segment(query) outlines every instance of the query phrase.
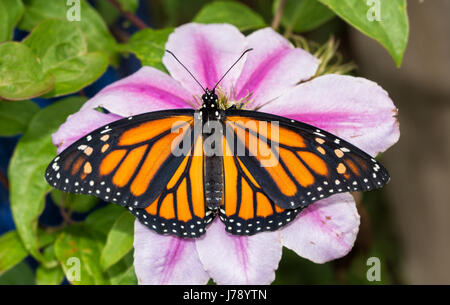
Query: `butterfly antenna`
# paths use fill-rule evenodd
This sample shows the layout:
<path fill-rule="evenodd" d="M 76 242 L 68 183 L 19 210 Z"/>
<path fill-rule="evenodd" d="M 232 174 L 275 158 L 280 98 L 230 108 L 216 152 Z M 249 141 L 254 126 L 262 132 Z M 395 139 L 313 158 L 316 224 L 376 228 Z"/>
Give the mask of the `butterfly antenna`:
<path fill-rule="evenodd" d="M 166 50 L 166 52 L 173 56 L 178 63 L 186 70 L 197 83 L 203 90 L 205 93 L 206 91 L 205 89 L 201 84 L 194 76 L 184 64 L 176 57 L 174 53 L 169 50 Z"/>
<path fill-rule="evenodd" d="M 250 49 L 245 50 L 242 54 L 224 74 L 216 84 L 212 90 L 213 92 L 217 86 L 224 78 L 229 72 L 240 60 L 246 53 L 253 50 L 253 48 L 248 48 Z"/>

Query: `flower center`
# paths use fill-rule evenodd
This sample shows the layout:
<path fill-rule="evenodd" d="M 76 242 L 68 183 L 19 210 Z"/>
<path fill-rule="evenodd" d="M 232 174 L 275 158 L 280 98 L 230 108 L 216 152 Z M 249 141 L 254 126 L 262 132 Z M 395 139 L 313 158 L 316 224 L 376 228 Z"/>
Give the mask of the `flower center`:
<path fill-rule="evenodd" d="M 243 97 L 238 100 L 236 100 L 233 98 L 235 95 L 233 91 L 229 94 L 228 95 L 226 91 L 219 87 L 219 88 L 216 89 L 216 93 L 218 97 L 218 99 L 217 104 L 219 109 L 225 110 L 232 106 L 232 105 L 236 105 L 237 110 L 238 109 L 246 109 L 247 104 L 252 101 L 252 93 L 250 93 Z"/>

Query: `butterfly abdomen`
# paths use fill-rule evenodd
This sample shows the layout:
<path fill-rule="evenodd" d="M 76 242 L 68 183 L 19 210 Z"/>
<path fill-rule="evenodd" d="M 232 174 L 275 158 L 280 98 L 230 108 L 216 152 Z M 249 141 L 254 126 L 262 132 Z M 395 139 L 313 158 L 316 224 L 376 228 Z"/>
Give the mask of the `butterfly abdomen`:
<path fill-rule="evenodd" d="M 217 210 L 222 203 L 223 187 L 223 161 L 220 152 L 222 151 L 221 138 L 222 138 L 216 130 L 212 130 L 212 132 L 206 131 L 206 133 L 204 128 L 203 136 L 204 140 L 204 146 L 203 146 L 205 158 L 204 159 L 205 193 L 206 207 L 211 210 Z M 208 120 L 205 124 L 213 122 L 218 122 L 217 126 L 222 126 L 218 120 Z"/>
<path fill-rule="evenodd" d="M 217 210 L 222 203 L 223 187 L 223 168 L 222 159 L 217 156 L 211 156 L 205 158 L 205 195 L 207 208 L 211 210 Z"/>

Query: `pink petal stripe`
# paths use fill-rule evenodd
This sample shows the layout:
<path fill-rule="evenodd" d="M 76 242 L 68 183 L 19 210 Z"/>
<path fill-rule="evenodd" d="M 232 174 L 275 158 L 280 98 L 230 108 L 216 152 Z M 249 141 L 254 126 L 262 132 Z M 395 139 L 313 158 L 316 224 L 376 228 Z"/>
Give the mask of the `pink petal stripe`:
<path fill-rule="evenodd" d="M 279 232 L 261 233 L 251 236 L 234 236 L 226 232 L 223 223 L 216 219 L 208 228 L 204 237 L 196 241 L 197 249 L 201 262 L 210 275 L 217 284 L 269 284 L 275 279 L 275 271 L 281 258 L 282 247 L 280 241 L 280 236 Z"/>
<path fill-rule="evenodd" d="M 210 24 L 206 25 L 200 24 L 190 23 L 179 27 L 170 35 L 165 47 L 174 53 L 178 58 L 191 72 L 196 77 L 203 87 L 211 89 L 232 64 L 242 53 L 246 46 L 245 37 L 234 26 L 227 24 Z M 188 90 L 194 95 L 201 96 L 203 92 L 199 86 L 188 73 L 170 54 L 166 53 L 163 58 L 163 62 L 173 78 L 177 80 Z M 241 70 L 245 59 L 243 59 L 239 64 L 234 67 L 220 85 L 228 93 L 231 89 Z"/>
<path fill-rule="evenodd" d="M 209 276 L 203 268 L 202 264 L 199 260 L 194 240 L 190 239 L 183 239 L 171 236 L 157 234 L 136 220 L 135 223 L 134 248 L 134 265 L 139 284 L 174 284 L 178 285 L 185 284 L 205 284 L 209 281 Z"/>
<path fill-rule="evenodd" d="M 58 153 L 62 152 L 66 148 L 77 140 L 83 136 L 100 127 L 122 118 L 123 117 L 113 114 L 107 114 L 88 108 L 89 109 L 81 110 L 74 114 L 70 115 L 67 119 L 52 136 L 53 143 L 57 148 Z"/>
<path fill-rule="evenodd" d="M 235 93 L 235 99 L 238 100 L 245 97 L 251 93 L 252 102 L 247 105 L 247 108 L 254 108 L 263 104 L 277 97 L 296 84 L 300 81 L 308 79 L 314 75 L 318 66 L 318 60 L 310 54 L 299 48 L 295 48 L 284 38 L 270 27 L 256 31 L 247 37 L 248 43 L 254 50 L 248 54 L 243 70 L 236 84 Z"/>
<path fill-rule="evenodd" d="M 261 111 L 276 114 L 304 122 L 326 130 L 352 143 L 373 156 L 385 150 L 398 141 L 399 135 L 399 126 L 396 118 L 397 112 L 396 108 L 386 91 L 375 83 L 366 79 L 339 75 L 325 75 L 299 85 L 287 93 L 261 108 Z"/>
<path fill-rule="evenodd" d="M 183 108 L 192 108 L 196 106 L 193 102 L 193 98 L 191 94 L 182 87 L 173 79 L 168 75 L 157 69 L 150 67 L 142 67 L 139 71 L 106 87 L 86 103 L 83 105 L 82 109 L 102 107 L 111 112 L 125 117 L 142 113 L 166 109 Z"/>
<path fill-rule="evenodd" d="M 308 259 L 316 263 L 323 263 L 346 255 L 352 248 L 356 238 L 359 229 L 360 219 L 352 196 L 348 193 L 344 193 L 335 195 L 319 201 L 311 205 L 297 216 L 295 220 L 281 231 L 282 237 L 283 245 L 295 251 L 298 255 Z"/>

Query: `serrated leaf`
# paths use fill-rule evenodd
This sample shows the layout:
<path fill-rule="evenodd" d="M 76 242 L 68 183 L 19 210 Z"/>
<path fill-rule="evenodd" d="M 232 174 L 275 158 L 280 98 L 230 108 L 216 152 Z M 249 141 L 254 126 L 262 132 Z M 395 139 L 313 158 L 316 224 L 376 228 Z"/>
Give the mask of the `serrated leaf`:
<path fill-rule="evenodd" d="M 74 225 L 64 230 L 57 239 L 54 246 L 55 254 L 61 265 L 66 275 L 66 278 L 73 284 L 80 285 L 94 285 L 109 284 L 107 277 L 100 268 L 100 250 L 102 246 L 102 242 L 94 237 L 84 225 Z"/>
<path fill-rule="evenodd" d="M 239 30 L 243 31 L 255 29 L 264 27 L 266 25 L 262 17 L 248 7 L 238 2 L 220 1 L 216 1 L 211 3 L 206 4 L 192 21 L 200 23 L 227 23 L 235 25 Z"/>
<path fill-rule="evenodd" d="M 80 29 L 75 23 L 56 19 L 49 19 L 39 24 L 23 42 L 25 44 L 30 47 L 40 60 L 44 72 L 53 75 L 54 79 L 54 86 L 53 90 L 45 94 L 44 97 L 52 97 L 64 95 L 76 92 L 95 81 L 105 72 L 108 65 L 108 60 L 106 56 L 101 53 L 87 53 L 87 48 L 86 41 Z"/>
<path fill-rule="evenodd" d="M 21 43 L 13 42 L 0 43 L 0 98 L 11 100 L 23 100 L 42 95 L 44 93 L 50 91 L 53 87 L 53 78 L 50 74 L 45 74 L 42 66 L 30 48 Z"/>
<path fill-rule="evenodd" d="M 140 60 L 143 66 L 151 66 L 159 69 L 165 72 L 165 68 L 162 62 L 162 58 L 164 54 L 165 50 L 165 45 L 167 41 L 169 35 L 173 32 L 173 28 L 167 28 L 159 30 L 146 29 L 136 32 L 130 39 L 128 43 L 120 46 L 120 50 L 123 52 L 131 52 L 135 54 Z"/>
<path fill-rule="evenodd" d="M 281 21 L 282 25 L 286 28 L 287 31 L 303 32 L 313 30 L 331 19 L 335 16 L 331 10 L 316 0 L 286 0 Z M 280 0 L 274 1 L 274 12 L 278 7 Z"/>
<path fill-rule="evenodd" d="M 80 0 L 80 6 L 79 11 L 80 21 L 71 21 L 76 23 L 80 28 L 87 41 L 88 51 L 93 52 L 97 51 L 106 53 L 112 59 L 115 55 L 115 41 L 113 37 L 109 32 L 107 26 L 97 12 L 84 0 Z M 19 28 L 30 31 L 36 26 L 44 20 L 54 18 L 63 20 L 67 20 L 67 16 L 76 11 L 76 0 L 69 5 L 64 1 L 30 0 L 25 2 L 25 12 L 23 18 L 19 24 Z"/>
<path fill-rule="evenodd" d="M 90 211 L 99 201 L 97 197 L 87 195 L 79 194 L 68 193 L 61 191 L 57 189 L 52 189 L 51 196 L 55 204 L 59 206 L 64 205 L 64 208 L 68 209 L 72 211 L 83 213 Z"/>
<path fill-rule="evenodd" d="M 85 101 L 85 98 L 77 97 L 70 97 L 57 102 L 39 111 L 32 119 L 25 133 L 18 143 L 16 147 L 10 162 L 8 173 L 10 184 L 10 198 L 12 211 L 17 230 L 23 242 L 26 249 L 37 259 L 42 260 L 42 255 L 38 252 L 37 229 L 37 220 L 44 207 L 44 198 L 46 194 L 51 188 L 46 182 L 44 178 L 45 170 L 49 162 L 53 159 L 56 154 L 56 148 L 52 142 L 51 135 L 66 119 L 68 115 L 77 111 Z"/>
<path fill-rule="evenodd" d="M 28 252 L 23 245 L 21 240 L 19 236 L 16 231 L 10 231 L 0 236 L 0 275 L 12 268 L 28 256 Z"/>
<path fill-rule="evenodd" d="M 19 21 L 24 11 L 24 7 L 21 0 L 0 0 L 0 20 L 3 22 L 0 22 L 0 42 L 10 40 L 12 39 L 14 27 Z"/>
<path fill-rule="evenodd" d="M 100 260 L 103 270 L 105 270 L 116 263 L 126 255 L 133 247 L 133 239 L 134 225 L 135 217 L 127 211 L 124 211 L 114 223 L 108 235 L 105 246 L 102 251 Z"/>
<path fill-rule="evenodd" d="M 25 131 L 31 118 L 35 115 L 39 108 L 36 104 L 28 100 L 24 101 L 18 101 L 12 102 L 4 101 L 0 100 L 0 136 L 11 136 L 19 134 Z"/>
<path fill-rule="evenodd" d="M 381 0 L 377 1 L 345 0 L 318 0 L 327 6 L 348 23 L 366 35 L 374 39 L 383 45 L 388 51 L 394 59 L 398 67 L 401 65 L 404 53 L 408 42 L 409 28 L 408 18 L 406 8 L 406 0 Z"/>

